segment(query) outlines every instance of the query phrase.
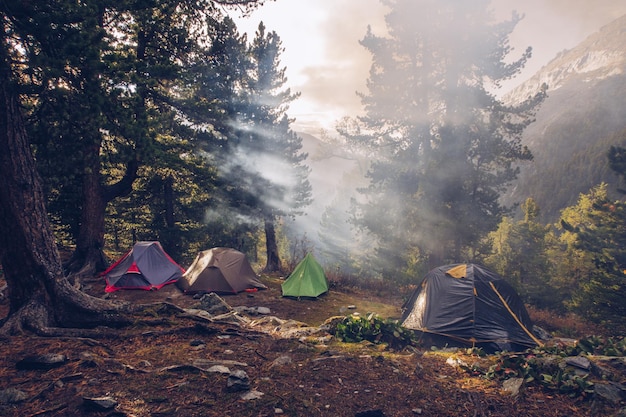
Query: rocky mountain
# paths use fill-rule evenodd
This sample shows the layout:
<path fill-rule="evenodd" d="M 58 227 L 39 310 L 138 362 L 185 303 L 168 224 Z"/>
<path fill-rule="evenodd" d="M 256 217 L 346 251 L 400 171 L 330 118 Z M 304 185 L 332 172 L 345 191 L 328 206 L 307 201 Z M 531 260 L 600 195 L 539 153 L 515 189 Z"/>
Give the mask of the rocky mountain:
<path fill-rule="evenodd" d="M 619 178 L 608 168 L 607 153 L 611 145 L 626 146 L 626 15 L 601 28 L 573 49 L 561 52 L 531 78 L 507 94 L 502 100 L 510 104 L 515 104 L 536 93 L 542 84 L 548 84 L 548 97 L 536 115 L 536 121 L 525 131 L 523 141 L 534 153 L 534 161 L 523 166 L 519 180 L 503 199 L 505 204 L 522 202 L 528 197 L 533 197 L 542 209 L 542 221 L 557 221 L 561 209 L 575 203 L 581 193 L 586 193 L 592 187 L 602 182 L 608 183 L 611 190 L 615 190 Z"/>

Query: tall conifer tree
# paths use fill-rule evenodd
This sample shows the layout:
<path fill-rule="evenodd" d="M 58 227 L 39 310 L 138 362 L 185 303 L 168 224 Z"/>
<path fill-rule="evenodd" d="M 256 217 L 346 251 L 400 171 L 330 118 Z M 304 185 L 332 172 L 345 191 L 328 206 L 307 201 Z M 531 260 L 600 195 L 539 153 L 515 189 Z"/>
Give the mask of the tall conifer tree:
<path fill-rule="evenodd" d="M 510 51 L 508 36 L 521 18 L 514 13 L 510 21 L 495 24 L 489 11 L 489 0 L 453 1 L 385 0 L 390 12 L 386 16 L 388 36 L 377 36 L 369 30 L 361 43 L 373 56 L 367 92 L 360 95 L 366 114 L 359 119 L 359 129 L 339 127 L 342 134 L 375 150 L 375 158 L 369 173 L 370 184 L 365 193 L 369 203 L 357 206 L 358 223 L 378 239 L 382 270 L 397 274 L 407 262 L 408 252 L 429 258 L 432 266 L 448 261 L 461 261 L 473 255 L 482 236 L 494 229 L 506 211 L 498 201 L 500 194 L 517 176 L 516 162 L 531 158 L 531 153 L 520 143 L 523 130 L 530 122 L 543 93 L 515 108 L 506 106 L 492 93 L 501 82 L 517 74 L 530 56 L 530 47 L 516 61 L 505 63 Z"/>
<path fill-rule="evenodd" d="M 265 25 L 261 22 L 249 49 L 252 65 L 249 82 L 246 92 L 247 107 L 243 113 L 240 126 L 238 156 L 234 159 L 241 162 L 247 175 L 242 178 L 245 187 L 253 200 L 252 205 L 255 214 L 264 222 L 267 255 L 266 272 L 279 271 L 281 267 L 276 234 L 276 222 L 278 218 L 298 214 L 301 209 L 310 203 L 311 187 L 308 181 L 309 168 L 303 163 L 307 155 L 301 152 L 302 140 L 290 127 L 293 120 L 288 117 L 287 112 L 290 103 L 300 95 L 285 87 L 286 82 L 285 69 L 280 67 L 280 56 L 283 51 L 282 42 L 276 32 L 266 33 Z"/>

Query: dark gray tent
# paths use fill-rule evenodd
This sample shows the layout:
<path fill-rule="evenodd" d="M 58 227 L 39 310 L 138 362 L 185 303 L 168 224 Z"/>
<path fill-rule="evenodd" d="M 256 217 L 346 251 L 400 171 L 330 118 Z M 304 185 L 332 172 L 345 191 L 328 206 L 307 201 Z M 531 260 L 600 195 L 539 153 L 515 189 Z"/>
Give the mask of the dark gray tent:
<path fill-rule="evenodd" d="M 186 293 L 238 293 L 244 291 L 254 291 L 267 288 L 260 280 L 243 253 L 231 248 L 213 248 L 199 253 L 183 277 L 177 283 L 178 287 Z"/>
<path fill-rule="evenodd" d="M 165 285 L 177 281 L 183 274 L 186 271 L 176 263 L 163 249 L 159 242 L 149 242 L 138 242 L 126 253 L 106 270 L 101 275 L 105 277 L 106 281 L 106 285 L 105 292 L 113 292 L 122 289 L 137 289 L 150 290 L 159 289 Z"/>
<path fill-rule="evenodd" d="M 532 324 L 524 305 L 514 289 L 500 276 L 477 264 L 454 264 L 439 267 L 430 271 L 403 307 L 402 325 L 407 328 L 423 332 L 433 344 L 482 347 L 490 351 L 501 350 L 516 351 L 542 344 L 532 332 Z"/>

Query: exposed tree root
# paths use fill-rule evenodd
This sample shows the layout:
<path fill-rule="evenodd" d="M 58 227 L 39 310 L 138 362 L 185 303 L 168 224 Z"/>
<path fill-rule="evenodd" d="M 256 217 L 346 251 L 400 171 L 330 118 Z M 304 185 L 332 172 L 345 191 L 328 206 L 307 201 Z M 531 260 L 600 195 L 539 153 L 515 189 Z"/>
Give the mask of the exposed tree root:
<path fill-rule="evenodd" d="M 151 322 L 155 319 L 184 313 L 184 309 L 172 303 L 162 302 L 147 304 L 133 305 L 129 303 L 106 300 L 90 296 L 78 290 L 66 282 L 58 287 L 55 303 L 44 297 L 34 297 L 17 311 L 8 316 L 0 328 L 0 337 L 29 333 L 43 337 L 65 337 L 98 339 L 119 337 L 116 329 L 145 322 Z"/>

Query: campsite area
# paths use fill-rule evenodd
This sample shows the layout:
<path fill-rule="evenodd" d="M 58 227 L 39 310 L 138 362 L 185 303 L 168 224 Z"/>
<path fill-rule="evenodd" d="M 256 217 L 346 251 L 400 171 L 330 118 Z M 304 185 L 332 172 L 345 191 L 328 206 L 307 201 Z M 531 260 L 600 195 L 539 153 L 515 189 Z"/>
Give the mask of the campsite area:
<path fill-rule="evenodd" d="M 155 307 L 153 314 L 135 325 L 115 331 L 112 336 L 103 339 L 18 337 L 3 340 L 2 366 L 0 372 L 0 389 L 24 395 L 20 401 L 0 404 L 0 415 L 5 416 L 279 416 L 560 416 L 615 416 L 621 405 L 609 402 L 548 392 L 531 383 L 514 396 L 503 390 L 501 382 L 473 375 L 455 365 L 455 361 L 488 368 L 494 356 L 479 356 L 464 350 L 451 352 L 411 347 L 395 350 L 384 345 L 367 342 L 343 343 L 323 333 L 306 332 L 330 317 L 375 312 L 384 317 L 398 317 L 405 294 L 380 288 L 364 288 L 331 281 L 331 291 L 315 300 L 282 298 L 280 285 L 284 277 L 261 275 L 266 290 L 220 297 L 229 305 L 249 307 L 235 316 L 246 318 L 244 322 L 227 318 L 207 322 L 182 314 L 171 314 Z M 169 303 L 188 308 L 198 303 L 198 299 L 184 294 L 173 284 L 156 291 L 129 290 L 105 294 L 102 279 L 94 279 L 86 283 L 85 291 L 97 296 L 137 303 Z M 62 365 L 48 369 L 31 369 L 17 365 L 27 357 L 43 354 L 63 355 Z M 7 299 L 3 297 L 0 312 L 4 318 L 8 309 Z M 270 314 L 249 314 L 259 307 L 269 308 Z M 241 376 L 242 380 L 232 380 L 233 375 Z M 247 390 L 237 390 L 243 384 Z"/>

